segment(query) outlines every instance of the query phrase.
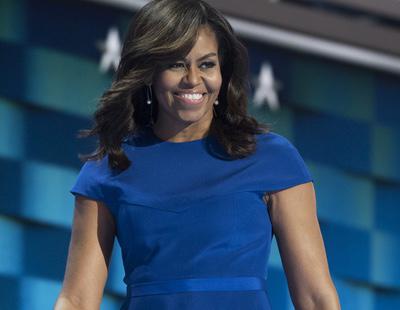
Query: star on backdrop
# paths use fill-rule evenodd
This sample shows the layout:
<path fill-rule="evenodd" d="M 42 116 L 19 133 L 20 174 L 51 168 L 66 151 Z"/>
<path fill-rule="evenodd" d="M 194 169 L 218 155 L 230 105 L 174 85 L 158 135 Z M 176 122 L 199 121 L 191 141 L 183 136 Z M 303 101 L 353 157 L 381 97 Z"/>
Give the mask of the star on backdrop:
<path fill-rule="evenodd" d="M 111 27 L 108 31 L 107 37 L 106 37 L 105 41 L 97 43 L 98 47 L 102 53 L 102 57 L 101 57 L 99 69 L 103 73 L 107 72 L 111 66 L 116 70 L 120 61 L 121 53 L 122 45 L 121 47 L 121 42 L 118 30 L 116 27 Z"/>
<path fill-rule="evenodd" d="M 274 76 L 272 66 L 268 63 L 262 63 L 260 71 L 256 84 L 256 89 L 253 98 L 253 102 L 254 106 L 259 107 L 265 104 L 267 104 L 271 110 L 278 110 L 280 106 L 278 97 L 277 90 L 279 86 L 277 80 L 276 82 Z"/>

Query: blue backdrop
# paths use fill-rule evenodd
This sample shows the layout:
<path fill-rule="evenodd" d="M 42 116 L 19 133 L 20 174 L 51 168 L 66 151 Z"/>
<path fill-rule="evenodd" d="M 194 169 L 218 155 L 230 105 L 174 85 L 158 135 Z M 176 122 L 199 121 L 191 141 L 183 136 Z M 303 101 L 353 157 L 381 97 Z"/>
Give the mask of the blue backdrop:
<path fill-rule="evenodd" d="M 73 197 L 68 192 L 74 182 L 81 164 L 76 155 L 93 150 L 94 140 L 76 140 L 77 130 L 91 126 L 90 114 L 94 111 L 98 99 L 111 83 L 111 74 L 102 74 L 98 70 L 101 53 L 95 45 L 104 39 L 109 28 L 114 25 L 124 34 L 132 13 L 85 1 L 15 0 L 0 0 L 0 305 L 1 309 L 51 309 L 60 290 L 65 267 L 73 210 Z M 344 309 L 400 309 L 400 211 L 398 205 L 400 198 L 400 77 L 290 51 L 251 41 L 245 41 L 250 53 L 251 71 L 254 78 L 258 75 L 262 62 L 270 62 L 276 77 L 282 86 L 279 92 L 281 107 L 278 111 L 271 111 L 265 106 L 259 108 L 249 105 L 250 112 L 261 121 L 273 124 L 273 130 L 289 138 L 302 154 L 315 180 L 318 213 L 332 274 Z M 269 294 L 274 309 L 293 309 L 277 248 L 274 241 L 269 272 Z M 118 309 L 125 290 L 122 281 L 123 273 L 119 249 L 116 243 L 102 309 Z"/>

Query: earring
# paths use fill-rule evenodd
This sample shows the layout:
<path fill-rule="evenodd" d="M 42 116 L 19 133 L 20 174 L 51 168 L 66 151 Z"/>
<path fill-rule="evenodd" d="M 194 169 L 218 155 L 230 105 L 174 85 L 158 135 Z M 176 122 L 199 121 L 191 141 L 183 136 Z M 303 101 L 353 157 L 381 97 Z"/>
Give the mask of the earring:
<path fill-rule="evenodd" d="M 216 105 L 220 104 L 219 103 L 219 101 L 217 100 L 213 103 Z"/>
<path fill-rule="evenodd" d="M 153 111 L 152 96 L 151 85 L 146 85 L 146 98 L 147 106 L 151 107 L 150 108 L 150 117 L 149 121 L 148 126 L 152 127 L 154 124 L 153 115 Z"/>
<path fill-rule="evenodd" d="M 151 87 L 152 86 L 148 85 L 146 87 L 146 94 L 147 100 L 147 104 L 150 105 L 152 104 L 152 96 Z"/>
<path fill-rule="evenodd" d="M 215 109 L 215 103 L 212 108 L 213 110 L 213 114 L 216 119 L 218 117 L 217 113 Z"/>

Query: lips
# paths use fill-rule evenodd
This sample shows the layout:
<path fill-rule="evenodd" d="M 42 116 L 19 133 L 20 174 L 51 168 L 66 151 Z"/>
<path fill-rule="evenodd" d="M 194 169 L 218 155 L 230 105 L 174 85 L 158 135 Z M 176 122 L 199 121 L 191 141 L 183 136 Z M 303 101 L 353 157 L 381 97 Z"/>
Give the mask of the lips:
<path fill-rule="evenodd" d="M 208 93 L 200 92 L 176 92 L 178 93 L 174 93 L 174 97 L 184 104 L 192 105 L 196 105 L 201 104 L 204 100 L 207 94 Z"/>

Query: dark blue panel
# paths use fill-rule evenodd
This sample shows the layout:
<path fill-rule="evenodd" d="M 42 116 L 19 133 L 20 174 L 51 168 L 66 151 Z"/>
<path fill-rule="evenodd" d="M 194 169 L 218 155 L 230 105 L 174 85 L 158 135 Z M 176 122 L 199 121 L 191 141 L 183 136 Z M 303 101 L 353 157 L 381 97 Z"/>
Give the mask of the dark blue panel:
<path fill-rule="evenodd" d="M 132 13 L 116 9 L 109 6 L 94 5 L 93 3 L 84 1 L 68 1 L 30 0 L 26 1 L 27 7 L 27 23 L 29 26 L 27 30 L 27 44 L 47 47 L 53 49 L 58 49 L 68 53 L 77 54 L 81 56 L 96 59 L 100 58 L 100 51 L 95 47 L 96 42 L 104 40 L 110 26 L 118 26 L 120 17 L 129 17 L 134 14 Z"/>
<path fill-rule="evenodd" d="M 267 287 L 268 295 L 269 301 L 270 299 L 272 309 L 287 309 L 288 300 L 289 296 L 287 283 L 285 275 L 283 270 L 275 268 L 269 268 L 268 273 Z"/>
<path fill-rule="evenodd" d="M 349 227 L 323 222 L 321 222 L 321 231 L 323 236 L 330 268 L 333 272 L 339 275 L 365 281 L 370 281 L 371 257 L 371 239 L 368 231 L 364 231 Z"/>
<path fill-rule="evenodd" d="M 18 279 L 13 277 L 4 275 L 0 275 L 0 301 L 1 309 L 22 309 L 22 299 L 19 294 L 21 286 Z"/>
<path fill-rule="evenodd" d="M 0 67 L 1 71 L 0 76 L 0 96 L 5 97 L 11 99 L 21 99 L 21 94 L 26 94 L 26 81 L 24 72 L 26 67 L 26 55 L 22 46 L 10 43 L 7 43 L 0 41 Z"/>
<path fill-rule="evenodd" d="M 400 234 L 399 215 L 400 188 L 400 185 L 396 184 L 389 184 L 377 182 L 375 189 L 375 198 L 374 207 L 375 214 L 374 218 L 375 222 L 375 227 L 379 229 L 396 235 Z"/>
<path fill-rule="evenodd" d="M 375 101 L 375 118 L 379 123 L 395 127 L 400 129 L 400 78 L 396 76 L 380 74 L 376 76 Z"/>
<path fill-rule="evenodd" d="M 74 116 L 52 111 L 37 109 L 33 109 L 30 111 L 26 111 L 25 120 L 26 153 L 28 158 L 51 163 L 79 168 L 82 164 L 77 157 L 78 153 L 88 153 L 94 149 L 95 144 L 93 139 L 77 139 L 76 137 L 79 129 L 88 128 L 90 124 L 88 119 Z"/>
<path fill-rule="evenodd" d="M 378 291 L 376 295 L 375 301 L 375 305 L 374 309 L 381 310 L 389 310 L 400 309 L 400 294 L 396 291 Z"/>
<path fill-rule="evenodd" d="M 319 114 L 303 113 L 298 112 L 295 116 L 294 129 L 295 143 L 304 157 L 319 162 L 336 166 L 355 171 L 369 173 L 371 170 L 371 130 L 368 124 L 343 118 Z"/>
<path fill-rule="evenodd" d="M 248 40 L 245 41 L 249 54 L 250 73 L 253 78 L 257 78 L 260 72 L 261 65 L 263 62 L 270 63 L 273 69 L 273 73 L 275 78 L 279 83 L 284 84 L 285 87 L 277 90 L 279 93 L 279 97 L 289 97 L 286 93 L 290 90 L 287 88 L 287 84 L 290 80 L 291 68 L 290 66 L 291 62 L 291 58 L 288 56 L 293 56 L 289 51 L 281 49 L 275 46 L 271 46 L 263 44 Z M 255 80 L 252 80 L 253 84 L 254 84 Z"/>
<path fill-rule="evenodd" d="M 19 162 L 8 159 L 0 159 L 0 207 L 1 213 L 8 214 L 18 214 L 21 208 L 21 198 L 20 191 L 22 184 L 22 176 L 21 165 Z"/>
<path fill-rule="evenodd" d="M 46 278 L 60 281 L 63 279 L 67 256 L 69 240 L 70 238 L 70 231 L 66 229 L 50 227 L 27 225 L 24 230 L 24 249 L 25 253 L 24 258 L 24 271 L 25 275 L 34 276 L 41 278 Z"/>

